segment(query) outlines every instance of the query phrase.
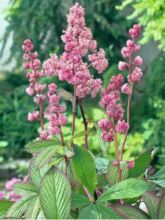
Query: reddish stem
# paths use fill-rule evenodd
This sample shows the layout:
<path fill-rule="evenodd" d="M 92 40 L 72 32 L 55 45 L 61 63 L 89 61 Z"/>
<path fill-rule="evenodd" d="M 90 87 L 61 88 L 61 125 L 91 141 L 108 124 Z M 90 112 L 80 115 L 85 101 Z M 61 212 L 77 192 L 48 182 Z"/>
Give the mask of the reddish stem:
<path fill-rule="evenodd" d="M 62 145 L 65 145 L 64 136 L 61 128 L 60 126 L 61 132 L 60 133 Z"/>
<path fill-rule="evenodd" d="M 75 130 L 75 125 L 76 111 L 76 91 L 74 87 L 74 94 L 72 102 L 72 136 L 71 143 L 71 147 L 73 147 L 73 142 Z"/>
<path fill-rule="evenodd" d="M 44 126 L 43 115 L 43 103 L 40 103 L 39 106 L 40 118 L 40 122 L 41 130 L 43 131 L 44 130 Z"/>
<path fill-rule="evenodd" d="M 117 132 L 116 132 L 114 120 L 113 119 L 111 120 L 113 127 L 114 140 L 115 146 L 115 151 L 116 159 L 118 163 L 118 169 L 117 167 L 118 175 L 118 181 L 121 181 L 122 169 L 120 167 L 120 163 L 119 152 L 118 145 Z"/>
<path fill-rule="evenodd" d="M 88 149 L 88 123 L 86 119 L 84 111 L 81 100 L 78 100 L 78 101 L 80 108 L 81 113 L 83 120 L 84 125 L 85 137 L 85 148 Z"/>
<path fill-rule="evenodd" d="M 93 196 L 91 196 L 90 192 L 87 190 L 85 186 L 83 186 L 84 191 L 88 198 L 90 202 L 90 203 L 94 203 L 95 200 L 94 200 Z"/>
<path fill-rule="evenodd" d="M 127 122 L 129 125 L 130 127 L 130 119 L 131 103 L 131 99 L 133 91 L 133 83 L 130 83 L 131 89 L 131 93 L 128 97 L 127 106 Z M 122 159 L 124 151 L 125 144 L 128 136 L 128 134 L 129 128 L 128 130 L 124 136 L 124 139 L 121 147 L 120 156 L 120 161 L 122 161 Z M 129 58 L 128 71 L 128 75 L 131 76 L 132 62 L 132 54 Z"/>

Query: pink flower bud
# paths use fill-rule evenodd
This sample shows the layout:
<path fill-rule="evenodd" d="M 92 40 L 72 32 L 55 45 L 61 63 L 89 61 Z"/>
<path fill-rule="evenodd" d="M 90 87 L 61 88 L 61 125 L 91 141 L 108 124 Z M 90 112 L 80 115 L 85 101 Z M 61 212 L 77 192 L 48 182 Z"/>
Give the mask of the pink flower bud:
<path fill-rule="evenodd" d="M 119 164 L 120 163 L 116 160 L 112 162 L 113 167 L 114 166 L 118 166 Z"/>
<path fill-rule="evenodd" d="M 141 33 L 141 26 L 138 24 L 136 24 L 133 26 L 134 27 L 129 30 L 129 34 L 133 40 L 134 39 L 140 37 Z"/>
<path fill-rule="evenodd" d="M 24 45 L 22 47 L 25 52 L 31 52 L 29 51 L 33 50 L 34 47 L 30 39 L 28 39 L 24 41 Z"/>
<path fill-rule="evenodd" d="M 0 200 L 3 200 L 5 197 L 5 193 L 2 191 L 0 191 Z"/>
<path fill-rule="evenodd" d="M 120 119 L 117 123 L 116 127 L 116 131 L 123 134 L 127 133 L 129 128 L 129 124 L 127 123 L 123 120 L 121 122 Z"/>
<path fill-rule="evenodd" d="M 107 119 L 101 119 L 98 123 L 99 128 L 108 130 L 108 128 L 109 130 L 112 126 L 111 122 Z"/>
<path fill-rule="evenodd" d="M 60 126 L 64 126 L 67 122 L 67 117 L 61 114 L 59 114 L 58 119 L 59 124 Z"/>
<path fill-rule="evenodd" d="M 46 95 L 41 94 L 37 94 L 34 98 L 34 102 L 37 104 L 39 104 L 43 103 L 46 99 Z"/>
<path fill-rule="evenodd" d="M 101 48 L 98 52 L 91 55 L 89 55 L 89 60 L 94 68 L 99 72 L 97 73 L 102 73 L 108 66 L 108 61 L 105 57 L 105 51 L 102 49 Z"/>
<path fill-rule="evenodd" d="M 41 84 L 38 82 L 37 81 L 34 85 L 34 88 L 37 93 L 41 93 L 46 87 L 46 84 Z"/>
<path fill-rule="evenodd" d="M 55 93 L 57 88 L 57 85 L 54 83 L 52 83 L 48 85 L 48 88 L 49 92 L 51 95 Z"/>
<path fill-rule="evenodd" d="M 30 96 L 34 96 L 35 92 L 34 93 L 34 88 L 30 86 L 31 87 L 26 88 L 26 93 Z"/>
<path fill-rule="evenodd" d="M 131 161 L 127 161 L 127 165 L 128 169 L 130 169 L 134 168 L 135 165 L 135 161 L 133 160 L 129 160 Z"/>
<path fill-rule="evenodd" d="M 143 74 L 140 68 L 136 67 L 135 67 L 134 71 L 129 75 L 128 74 L 128 78 L 127 76 L 129 82 L 133 82 L 136 83 L 140 81 L 143 75 Z"/>
<path fill-rule="evenodd" d="M 39 120 L 39 112 L 37 111 L 32 112 L 28 113 L 28 121 L 33 122 L 31 121 Z"/>
<path fill-rule="evenodd" d="M 123 85 L 121 89 L 121 92 L 128 95 L 131 95 L 131 89 L 129 84 L 127 83 L 123 84 Z"/>
<path fill-rule="evenodd" d="M 17 178 L 12 178 L 12 179 L 8 181 L 5 185 L 5 188 L 10 191 L 11 190 L 12 190 L 14 185 L 19 182 L 21 182 L 21 180 Z"/>
<path fill-rule="evenodd" d="M 140 56 L 136 56 L 134 60 L 134 64 L 138 66 L 141 66 L 143 62 L 143 60 Z"/>
<path fill-rule="evenodd" d="M 10 199 L 10 201 L 14 202 L 18 201 L 21 197 L 21 196 L 16 194 L 12 191 L 7 194 L 7 195 Z"/>
<path fill-rule="evenodd" d="M 120 61 L 118 65 L 118 69 L 122 71 L 126 70 L 128 65 L 126 62 L 124 62 Z"/>
<path fill-rule="evenodd" d="M 110 131 L 106 132 L 108 131 L 103 131 L 101 135 L 101 138 L 106 142 L 112 142 L 113 140 L 113 135 Z"/>
<path fill-rule="evenodd" d="M 44 130 L 40 132 L 40 139 L 43 140 L 48 140 L 49 139 L 49 135 L 48 131 Z"/>
<path fill-rule="evenodd" d="M 57 126 L 53 127 L 50 127 L 48 128 L 50 135 L 56 135 L 61 133 L 61 129 Z"/>
<path fill-rule="evenodd" d="M 123 47 L 121 51 L 122 56 L 125 58 L 125 57 L 129 57 L 132 53 L 132 50 L 131 49 L 127 47 Z"/>

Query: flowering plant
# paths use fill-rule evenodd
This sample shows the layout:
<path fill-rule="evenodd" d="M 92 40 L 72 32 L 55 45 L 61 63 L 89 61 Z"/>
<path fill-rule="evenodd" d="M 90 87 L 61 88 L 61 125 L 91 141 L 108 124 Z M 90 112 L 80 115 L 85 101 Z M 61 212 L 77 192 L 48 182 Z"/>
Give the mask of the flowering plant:
<path fill-rule="evenodd" d="M 64 52 L 59 58 L 56 54 L 52 54 L 49 59 L 45 61 L 42 68 L 37 52 L 34 52 L 34 46 L 31 40 L 28 39 L 24 41 L 23 49 L 24 53 L 24 68 L 28 70 L 26 75 L 29 81 L 29 86 L 26 90 L 27 94 L 32 96 L 38 110 L 28 113 L 28 118 L 29 122 L 38 121 L 41 128 L 39 136 L 36 140 L 26 146 L 26 150 L 32 154 L 33 156 L 29 166 L 28 178 L 24 181 L 19 180 L 14 183 L 14 189 L 18 199 L 9 209 L 4 216 L 8 218 L 23 218 L 38 219 L 43 218 L 58 219 L 69 218 L 98 219 L 139 218 L 144 219 L 155 216 L 161 218 L 165 213 L 157 206 L 162 206 L 165 198 L 163 193 L 158 197 L 155 192 L 150 192 L 152 185 L 156 183 L 155 177 L 150 178 L 146 171 L 152 158 L 151 151 L 145 152 L 134 160 L 128 161 L 123 161 L 123 155 L 128 134 L 130 127 L 130 122 L 131 100 L 135 86 L 141 79 L 143 75 L 141 68 L 143 61 L 141 57 L 135 55 L 140 49 L 140 45 L 136 43 L 136 39 L 141 36 L 141 27 L 137 24 L 132 27 L 129 31 L 130 40 L 126 41 L 126 46 L 122 48 L 121 53 L 125 61 L 120 61 L 118 65 L 118 69 L 127 73 L 127 78 L 126 83 L 123 75 L 119 74 L 112 77 L 107 87 L 102 89 L 102 80 L 100 78 L 95 78 L 90 69 L 93 68 L 101 75 L 108 66 L 108 62 L 105 56 L 105 51 L 101 48 L 97 50 L 97 43 L 94 39 L 91 30 L 86 26 L 84 16 L 84 8 L 77 3 L 70 9 L 69 15 L 67 17 L 68 26 L 61 37 L 64 44 Z M 94 156 L 90 150 L 88 139 L 91 134 L 89 126 L 90 121 L 86 119 L 83 103 L 84 98 L 88 96 L 92 98 L 96 97 L 101 92 L 101 98 L 99 104 L 105 113 L 105 118 L 103 118 L 96 123 L 96 129 L 101 131 L 100 138 L 105 142 L 114 144 L 116 158 L 112 161 L 107 160 L 105 155 L 101 157 Z M 68 83 L 72 89 L 72 94 L 69 93 L 72 101 L 72 111 L 71 138 L 66 140 L 63 131 L 63 127 L 67 124 L 66 107 L 62 102 L 58 88 L 55 83 L 45 84 L 41 83 L 43 78 L 53 77 L 52 76 Z M 84 126 L 84 133 L 75 133 L 76 113 L 79 106 Z M 76 145 L 75 142 L 76 138 L 83 135 L 84 137 L 84 148 Z M 122 103 L 122 98 L 123 94 L 127 98 L 126 115 Z M 143 199 L 147 207 L 147 211 L 138 207 Z M 151 196 L 154 202 L 155 210 L 151 212 L 151 208 L 150 200 Z"/>

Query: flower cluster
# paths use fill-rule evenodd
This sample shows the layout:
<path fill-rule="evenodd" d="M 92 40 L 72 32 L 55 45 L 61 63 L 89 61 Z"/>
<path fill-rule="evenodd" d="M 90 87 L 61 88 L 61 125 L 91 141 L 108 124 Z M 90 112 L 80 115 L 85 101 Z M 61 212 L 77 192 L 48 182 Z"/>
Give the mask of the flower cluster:
<path fill-rule="evenodd" d="M 39 111 L 34 111 L 29 113 L 28 116 L 28 120 L 31 122 L 36 120 L 40 121 L 41 129 L 40 133 L 40 137 L 37 139 L 41 139 L 44 140 L 52 138 L 53 135 L 56 135 L 61 133 L 61 126 L 65 125 L 67 121 L 66 117 L 62 114 L 65 110 L 65 107 L 60 105 L 59 102 L 60 100 L 57 91 L 57 86 L 53 83 L 48 85 L 48 90 L 47 94 L 43 94 L 43 90 L 47 88 L 46 84 L 42 84 L 39 82 L 39 78 L 41 78 L 45 76 L 43 72 L 44 71 L 39 70 L 41 69 L 41 63 L 36 52 L 32 52 L 34 48 L 32 42 L 28 39 L 24 41 L 23 49 L 24 51 L 24 58 L 25 60 L 24 67 L 30 71 L 26 74 L 26 75 L 29 80 L 30 85 L 29 86 L 26 90 L 27 94 L 31 96 L 34 96 L 34 103 L 36 103 L 39 107 Z M 58 59 L 54 54 L 52 58 L 52 69 L 48 68 L 51 66 L 49 64 L 45 63 L 44 67 L 46 72 L 48 76 L 50 76 L 56 67 L 53 66 L 55 62 L 54 61 Z M 45 101 L 48 97 L 48 106 L 46 112 L 44 113 L 43 105 Z M 49 122 L 49 124 L 47 128 L 45 128 L 44 123 L 44 116 Z"/>
<path fill-rule="evenodd" d="M 31 40 L 28 39 L 24 41 L 23 49 L 24 51 L 24 59 L 25 61 L 23 65 L 25 69 L 29 70 L 28 71 L 26 75 L 26 76 L 29 80 L 29 86 L 26 90 L 27 94 L 31 96 L 34 96 L 34 101 L 37 105 L 42 106 L 46 98 L 46 95 L 42 94 L 42 91 L 46 88 L 46 84 L 40 84 L 40 81 L 39 83 L 38 79 L 43 77 L 43 72 L 41 71 L 40 70 L 41 63 L 39 59 L 38 60 L 38 56 L 37 52 L 32 52 L 34 48 L 33 44 L 32 44 Z M 31 122 L 35 120 L 40 120 L 40 118 L 39 111 L 33 111 L 35 112 L 30 112 L 28 115 L 28 120 Z"/>
<path fill-rule="evenodd" d="M 122 48 L 121 53 L 123 57 L 128 59 L 128 62 L 126 62 L 120 61 L 118 65 L 119 70 L 124 71 L 128 69 L 128 73 L 129 72 L 127 77 L 128 81 L 128 83 L 126 83 L 122 86 L 121 91 L 123 93 L 127 95 L 131 95 L 131 86 L 140 81 L 143 75 L 142 71 L 140 67 L 142 65 L 143 61 L 141 57 L 140 56 L 136 56 L 133 61 L 133 53 L 134 53 L 140 50 L 141 46 L 135 43 L 136 38 L 140 37 L 141 33 L 141 29 L 140 25 L 136 24 L 129 30 L 129 34 L 131 38 L 131 39 L 126 42 L 126 46 Z"/>
<path fill-rule="evenodd" d="M 131 40 L 128 40 L 125 47 L 122 48 L 121 53 L 124 58 L 128 58 L 128 63 L 123 61 L 120 61 L 118 65 L 119 70 L 124 71 L 128 69 L 128 77 L 127 75 L 128 82 L 124 84 L 124 77 L 120 74 L 113 76 L 107 88 L 102 90 L 102 97 L 100 103 L 101 107 L 105 110 L 107 117 L 107 119 L 101 119 L 98 124 L 99 127 L 102 131 L 102 139 L 107 142 L 110 142 L 114 140 L 114 136 L 116 132 L 123 134 L 127 134 L 129 128 L 129 124 L 123 119 L 124 113 L 124 111 L 121 102 L 121 92 L 128 95 L 129 96 L 131 96 L 133 87 L 133 85 L 139 81 L 142 77 L 142 72 L 140 68 L 143 62 L 142 58 L 140 56 L 136 56 L 132 62 L 132 57 L 133 53 L 139 50 L 140 50 L 140 45 L 139 45 L 135 43 L 135 39 L 139 37 L 141 34 L 141 27 L 138 25 L 134 25 L 129 31 L 129 35 L 131 36 Z"/>
<path fill-rule="evenodd" d="M 22 182 L 22 180 L 14 177 L 15 178 L 13 178 L 7 182 L 6 181 L 5 187 L 5 191 L 0 191 L 0 200 L 7 199 L 14 202 L 20 199 L 20 195 L 16 194 L 13 190 L 15 188 L 13 188 L 16 183 Z M 24 177 L 23 182 L 27 182 L 27 177 L 28 176 Z"/>
<path fill-rule="evenodd" d="M 29 72 L 27 72 L 26 76 L 29 80 L 30 85 L 29 86 L 26 90 L 27 94 L 31 96 L 35 96 L 36 102 L 44 102 L 42 101 L 46 98 L 43 94 L 42 96 L 41 93 L 46 87 L 46 85 L 41 85 L 37 80 L 42 77 L 43 77 L 43 73 L 40 69 L 41 62 L 40 61 L 38 58 L 38 56 L 37 52 L 32 52 L 34 48 L 33 44 L 32 44 L 31 40 L 28 39 L 24 41 L 23 49 L 24 51 L 24 56 L 23 56 L 25 61 L 23 65 L 25 69 L 29 70 Z"/>
<path fill-rule="evenodd" d="M 98 124 L 99 128 L 101 128 L 102 132 L 102 139 L 107 142 L 109 142 L 113 141 L 114 137 L 114 130 L 115 130 L 120 133 L 125 133 L 128 131 L 129 127 L 129 126 L 123 119 L 124 111 L 121 103 L 120 102 L 120 92 L 124 79 L 122 75 L 120 73 L 119 75 L 113 76 L 107 88 L 102 90 L 102 97 L 100 102 L 100 106 L 104 109 L 108 118 L 109 119 L 104 119 L 100 120 Z M 115 121 L 117 121 L 116 129 L 115 127 Z"/>
<path fill-rule="evenodd" d="M 94 79 L 93 75 L 91 75 L 89 69 L 89 65 L 94 67 L 98 72 L 98 73 L 102 73 L 108 66 L 108 62 L 105 57 L 105 53 L 103 49 L 101 49 L 98 51 L 96 50 L 97 44 L 93 38 L 92 33 L 90 29 L 86 27 L 84 16 L 84 8 L 77 3 L 72 7 L 70 8 L 70 12 L 67 18 L 68 26 L 63 35 L 62 36 L 62 40 L 64 43 L 64 52 L 59 59 L 56 55 L 52 55 L 44 64 L 44 68 L 45 72 L 48 76 L 58 75 L 59 79 L 63 81 L 67 81 L 68 83 L 73 85 L 76 90 L 76 94 L 79 98 L 83 98 L 87 95 L 91 95 L 92 97 L 96 96 L 101 88 L 102 82 L 100 79 Z M 90 60 L 91 64 L 88 64 L 83 61 L 83 57 L 88 55 L 89 62 Z M 90 51 L 92 54 L 87 55 Z"/>
<path fill-rule="evenodd" d="M 61 133 L 61 126 L 63 126 L 67 123 L 67 119 L 66 116 L 63 115 L 63 112 L 65 112 L 65 106 L 59 104 L 60 99 L 57 92 L 57 87 L 55 83 L 52 83 L 48 85 L 48 105 L 47 109 L 45 113 L 45 117 L 49 122 L 48 128 L 45 129 L 41 132 L 40 137 L 40 138 L 44 140 L 47 139 L 51 139 L 53 135 L 56 135 Z"/>

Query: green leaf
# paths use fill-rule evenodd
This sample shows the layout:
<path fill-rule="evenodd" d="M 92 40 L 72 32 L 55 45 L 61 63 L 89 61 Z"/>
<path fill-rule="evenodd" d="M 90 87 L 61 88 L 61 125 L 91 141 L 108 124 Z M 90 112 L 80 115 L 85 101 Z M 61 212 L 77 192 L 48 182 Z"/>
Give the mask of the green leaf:
<path fill-rule="evenodd" d="M 29 168 L 29 178 L 32 183 L 38 188 L 36 189 L 40 189 L 41 180 L 43 176 L 44 176 L 49 169 L 48 165 L 45 166 L 39 169 L 37 168 L 35 158 L 33 158 L 30 163 Z"/>
<path fill-rule="evenodd" d="M 14 185 L 14 190 L 17 194 L 22 195 L 36 195 L 37 191 L 36 187 L 32 184 L 23 182 L 19 182 Z"/>
<path fill-rule="evenodd" d="M 44 219 L 45 220 L 46 219 L 42 210 L 40 210 L 38 215 L 37 218 L 37 219 L 41 220 L 39 219 Z"/>
<path fill-rule="evenodd" d="M 35 156 L 34 158 L 36 166 L 38 167 L 36 168 L 41 168 L 47 164 L 52 161 L 52 159 L 55 155 L 57 150 L 54 146 L 53 148 L 49 148 L 45 150 L 44 150 L 40 153 L 36 155 Z"/>
<path fill-rule="evenodd" d="M 69 216 L 71 204 L 71 188 L 69 183 L 67 179 L 63 174 L 59 172 L 54 170 L 50 170 L 43 178 L 42 180 L 40 192 L 40 204 L 46 218 L 51 219 L 65 219 Z"/>
<path fill-rule="evenodd" d="M 108 160 L 102 157 L 96 157 L 95 159 L 97 174 L 99 175 L 103 174 L 107 174 Z"/>
<path fill-rule="evenodd" d="M 144 174 L 144 173 L 148 167 L 151 161 L 151 151 L 148 151 L 142 154 L 137 158 L 135 160 L 135 164 L 134 168 L 132 168 L 129 172 L 129 177 L 137 177 L 143 174 Z"/>
<path fill-rule="evenodd" d="M 100 215 L 95 205 L 92 204 L 92 205 L 87 206 L 80 211 L 78 219 L 100 219 Z"/>
<path fill-rule="evenodd" d="M 81 131 L 79 132 L 74 135 L 74 140 L 80 138 L 80 137 L 84 137 L 85 133 L 84 129 L 83 131 Z M 92 135 L 96 134 L 96 129 L 92 127 L 93 128 L 89 128 L 88 131 L 88 135 Z"/>
<path fill-rule="evenodd" d="M 163 180 L 154 180 L 150 181 L 157 185 L 163 188 L 165 188 L 165 179 Z"/>
<path fill-rule="evenodd" d="M 160 170 L 150 177 L 150 179 L 165 179 L 165 166 L 163 166 Z"/>
<path fill-rule="evenodd" d="M 0 200 L 0 219 L 4 219 L 6 214 L 6 213 L 11 206 L 12 206 L 13 202 L 12 202 L 8 200 Z"/>
<path fill-rule="evenodd" d="M 146 206 L 150 216 L 152 217 L 150 218 L 156 219 L 157 217 L 157 213 L 159 205 L 160 199 L 161 198 L 157 196 L 155 192 L 151 192 L 147 191 L 143 196 L 143 198 L 142 196 L 144 202 Z"/>
<path fill-rule="evenodd" d="M 98 199 L 98 201 L 104 202 L 110 200 L 123 199 L 128 198 L 132 198 L 137 197 L 143 194 L 149 187 L 149 185 L 145 182 L 142 180 L 137 179 L 133 178 L 131 178 L 126 180 L 125 180 L 113 186 L 102 194 Z"/>
<path fill-rule="evenodd" d="M 40 205 L 39 198 L 40 197 L 36 196 L 32 198 L 29 203 L 28 208 L 25 215 L 26 217 L 26 219 L 36 219 L 39 213 Z"/>
<path fill-rule="evenodd" d="M 14 202 L 12 202 L 8 200 L 1 200 L 0 203 L 0 211 L 7 211 L 13 203 Z"/>
<path fill-rule="evenodd" d="M 25 212 L 28 208 L 30 201 L 33 197 L 25 197 L 27 198 L 23 198 L 19 200 L 12 205 L 7 212 L 6 216 L 4 217 L 9 218 L 13 219 L 16 218 L 18 219 L 22 217 Z"/>
<path fill-rule="evenodd" d="M 119 217 L 112 208 L 109 208 L 103 205 L 103 204 L 98 203 L 95 205 L 96 204 L 91 204 L 85 207 L 80 211 L 78 219 L 119 219 Z"/>
<path fill-rule="evenodd" d="M 165 193 L 163 193 L 163 195 L 161 197 L 158 210 L 158 214 L 157 219 L 165 219 Z"/>
<path fill-rule="evenodd" d="M 8 143 L 7 141 L 0 141 L 0 148 L 4 148 L 7 147 Z"/>
<path fill-rule="evenodd" d="M 113 185 L 117 183 L 118 181 L 119 176 L 118 173 L 118 167 L 113 165 L 113 163 L 111 160 L 108 165 L 107 175 L 107 179 L 111 186 L 112 185 Z M 128 176 L 128 171 L 127 164 L 125 163 L 123 163 L 122 170 L 121 180 L 123 180 L 127 178 Z M 124 162 L 126 161 L 121 161 Z"/>
<path fill-rule="evenodd" d="M 47 140 L 43 141 L 43 140 L 41 141 L 35 141 L 31 142 L 26 145 L 26 150 L 30 153 L 39 153 L 44 150 L 48 150 L 53 148 L 57 148 L 55 147 L 61 145 L 60 141 L 58 140 Z"/>
<path fill-rule="evenodd" d="M 72 159 L 72 167 L 75 174 L 78 179 L 87 189 L 91 194 L 92 195 L 94 194 L 94 190 L 96 183 L 96 171 L 95 162 L 91 154 L 86 150 L 80 147 L 76 146 L 74 146 L 74 152 L 75 154 Z"/>
<path fill-rule="evenodd" d="M 112 208 L 104 206 L 103 204 L 97 203 L 97 205 L 96 206 L 100 215 L 101 219 L 119 219 L 120 218 L 115 212 Z"/>
<path fill-rule="evenodd" d="M 81 194 L 77 192 L 73 192 L 72 195 L 72 201 L 71 205 L 72 209 L 80 208 L 89 204 L 89 201 L 87 197 L 83 195 L 81 195 Z"/>
<path fill-rule="evenodd" d="M 113 209 L 117 214 L 125 219 L 149 219 L 148 215 L 146 213 L 139 209 L 133 206 L 129 205 L 113 205 L 112 207 Z"/>

